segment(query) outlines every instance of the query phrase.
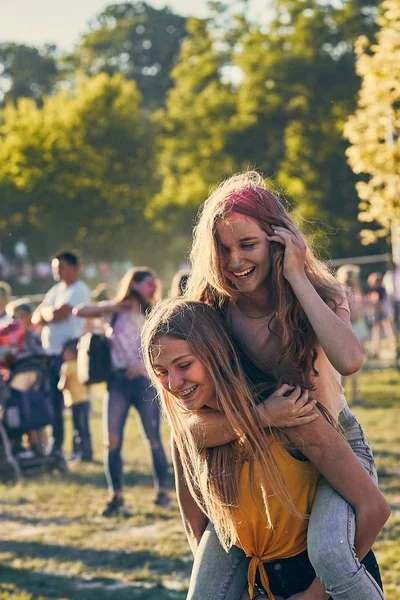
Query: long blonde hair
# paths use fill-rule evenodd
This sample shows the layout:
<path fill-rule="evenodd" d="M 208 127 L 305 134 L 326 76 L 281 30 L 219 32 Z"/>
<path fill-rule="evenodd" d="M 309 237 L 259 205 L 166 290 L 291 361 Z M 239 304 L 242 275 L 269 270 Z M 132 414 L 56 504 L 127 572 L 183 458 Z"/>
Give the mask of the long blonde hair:
<path fill-rule="evenodd" d="M 267 190 L 262 176 L 255 171 L 248 171 L 233 176 L 220 184 L 200 208 L 190 256 L 191 270 L 185 297 L 190 300 L 196 300 L 204 302 L 223 313 L 227 310 L 229 302 L 237 300 L 237 291 L 227 280 L 223 274 L 220 261 L 221 251 L 217 228 L 217 224 L 231 213 L 238 213 L 254 219 L 264 232 L 272 235 L 272 225 L 294 228 L 300 233 L 282 204 L 274 194 Z M 282 342 L 277 362 L 282 372 L 287 372 L 287 367 L 296 372 L 296 378 L 294 382 L 313 390 L 312 378 L 316 373 L 314 366 L 316 355 L 317 338 L 305 313 L 283 273 L 284 248 L 280 243 L 270 242 L 271 269 L 269 283 L 272 297 L 276 304 L 276 317 L 283 329 Z M 322 299 L 335 310 L 346 293 L 345 289 L 335 279 L 324 264 L 317 260 L 308 244 L 305 259 L 305 271 L 308 278 Z"/>
<path fill-rule="evenodd" d="M 153 309 L 142 330 L 142 344 L 144 360 L 152 380 L 158 391 L 180 455 L 186 480 L 192 496 L 214 525 L 218 536 L 225 550 L 235 543 L 235 523 L 231 509 L 238 504 L 240 465 L 238 458 L 238 444 L 242 455 L 250 462 L 249 485 L 252 490 L 256 480 L 262 489 L 264 504 L 259 510 L 265 510 L 270 528 L 271 524 L 267 495 L 262 483 L 264 477 L 270 482 L 283 505 L 293 514 L 300 516 L 286 488 L 267 442 L 267 435 L 278 436 L 277 432 L 263 430 L 256 410 L 257 398 L 239 360 L 239 352 L 229 334 L 225 320 L 208 306 L 202 303 L 177 299 L 162 301 Z M 238 442 L 201 450 L 187 424 L 187 410 L 179 400 L 161 386 L 152 368 L 152 353 L 156 353 L 164 336 L 189 342 L 192 351 L 204 365 L 214 385 L 216 400 L 220 411 L 226 415 L 228 423 L 237 434 Z M 275 387 L 275 381 L 265 382 L 264 393 Z"/>

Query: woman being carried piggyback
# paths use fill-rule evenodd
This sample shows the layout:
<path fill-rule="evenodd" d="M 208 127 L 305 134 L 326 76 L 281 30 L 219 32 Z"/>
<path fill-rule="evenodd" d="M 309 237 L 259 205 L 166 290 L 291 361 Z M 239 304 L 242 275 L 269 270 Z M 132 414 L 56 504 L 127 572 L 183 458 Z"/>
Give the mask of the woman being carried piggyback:
<path fill-rule="evenodd" d="M 260 399 L 270 393 L 277 385 L 239 352 L 229 335 L 226 322 L 206 304 L 178 299 L 164 302 L 154 309 L 142 331 L 143 351 L 148 370 L 157 388 L 172 430 L 178 498 L 189 541 L 196 543 L 203 538 L 208 518 L 213 524 L 221 545 L 221 552 L 230 550 L 248 556 L 248 590 L 244 591 L 246 584 L 246 572 L 242 578 L 240 592 L 243 600 L 265 592 L 271 600 L 313 597 L 315 574 L 307 553 L 307 524 L 320 470 L 354 507 L 359 518 L 357 527 L 362 546 L 369 548 L 389 514 L 388 505 L 345 441 L 330 423 L 331 419 L 321 406 L 322 415 L 315 420 L 311 437 L 307 430 L 294 436 L 294 444 L 282 430 L 263 427 L 258 409 Z M 205 449 L 199 445 L 192 428 L 187 428 L 187 416 L 221 414 L 237 435 L 236 441 Z M 214 598 L 233 598 L 223 572 L 219 571 L 220 562 L 208 548 L 209 555 L 203 552 L 203 568 L 213 584 L 202 588 L 196 597 L 206 600 Z M 372 560 L 368 566 L 376 581 L 381 582 L 377 566 Z M 378 584 L 371 577 L 371 584 L 379 590 Z M 365 497 L 370 497 L 371 507 L 365 501 Z M 222 583 L 217 582 L 218 570 Z"/>
<path fill-rule="evenodd" d="M 266 373 L 272 373 L 278 382 L 302 387 L 338 420 L 351 447 L 372 478 L 376 481 L 376 471 L 372 453 L 361 427 L 348 407 L 341 382 L 341 375 L 348 375 L 358 370 L 362 363 L 362 349 L 351 328 L 349 308 L 345 290 L 316 258 L 296 225 L 277 197 L 266 189 L 263 178 L 257 172 L 251 171 L 233 176 L 221 184 L 204 203 L 200 210 L 191 253 L 191 273 L 186 294 L 186 299 L 202 301 L 221 313 L 230 324 L 236 339 Z M 324 586 L 303 598 L 326 598 L 330 595 L 335 600 L 373 600 L 384 597 L 360 562 L 369 549 L 362 540 L 359 517 L 344 499 L 329 484 L 325 478 L 321 478 L 318 484 L 308 527 L 308 550 L 311 563 Z M 239 598 L 246 566 L 245 555 L 237 552 L 225 553 L 217 542 L 213 530 L 209 528 L 196 554 L 192 589 L 188 598 L 198 600 L 202 597 L 198 591 L 209 585 L 223 598 Z M 188 416 L 187 423 L 203 447 L 214 447 L 237 439 L 237 434 L 222 413 L 214 412 Z M 289 399 L 276 397 L 260 406 L 262 426 L 295 426 L 305 403 L 297 401 L 298 393 Z M 205 573 L 205 555 L 218 566 L 215 583 Z M 317 420 L 304 425 L 304 436 L 312 434 Z M 230 590 L 228 595 L 223 596 L 222 588 Z"/>

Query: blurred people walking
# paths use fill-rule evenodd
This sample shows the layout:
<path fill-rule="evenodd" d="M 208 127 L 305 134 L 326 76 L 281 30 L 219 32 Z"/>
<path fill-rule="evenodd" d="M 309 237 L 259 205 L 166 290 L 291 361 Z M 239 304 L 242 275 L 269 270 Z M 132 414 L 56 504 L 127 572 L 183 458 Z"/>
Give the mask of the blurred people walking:
<path fill-rule="evenodd" d="M 171 283 L 171 285 L 168 296 L 170 298 L 175 298 L 184 295 L 190 273 L 189 269 L 180 269 L 175 273 Z"/>
<path fill-rule="evenodd" d="M 41 341 L 44 349 L 49 358 L 54 413 L 52 453 L 62 454 L 64 435 L 63 408 L 63 396 L 58 387 L 61 365 L 63 361 L 62 353 L 64 345 L 69 339 L 78 339 L 83 332 L 85 320 L 71 313 L 73 308 L 80 304 L 88 301 L 90 297 L 90 292 L 88 287 L 83 281 L 79 280 L 79 256 L 71 251 L 64 251 L 54 256 L 52 263 L 53 276 L 57 283 L 47 293 L 43 301 L 36 309 L 32 317 L 33 324 L 42 325 L 41 336 Z"/>
<path fill-rule="evenodd" d="M 392 347 L 395 348 L 396 340 L 393 325 L 390 319 L 390 311 L 388 295 L 384 286 L 382 274 L 378 272 L 374 272 L 369 275 L 367 281 L 369 289 L 368 295 L 369 309 L 372 324 L 371 335 L 371 342 L 370 353 L 372 358 L 379 358 L 381 352 L 383 335 L 385 335 Z"/>
<path fill-rule="evenodd" d="M 367 325 L 368 301 L 362 290 L 359 280 L 359 269 L 347 272 L 342 280 L 337 273 L 337 278 L 351 290 L 350 303 L 349 301 L 350 311 L 350 319 L 352 328 L 361 345 L 364 355 L 365 351 L 365 343 L 368 339 L 369 333 Z M 350 376 L 351 382 L 351 401 L 353 404 L 362 401 L 359 397 L 359 371 L 354 373 Z"/>
<path fill-rule="evenodd" d="M 154 504 L 169 507 L 170 501 L 166 491 L 168 468 L 167 458 L 160 438 L 160 415 L 156 395 L 151 385 L 142 358 L 140 334 L 146 311 L 159 299 L 159 284 L 153 272 L 145 267 L 137 267 L 129 270 L 121 280 L 116 296 L 113 300 L 80 306 L 73 311 L 75 315 L 88 318 L 112 315 L 111 321 L 112 333 L 110 337 L 112 372 L 107 382 L 108 392 L 105 399 L 103 414 L 105 445 L 105 469 L 110 495 L 109 501 L 101 514 L 106 517 L 129 514 L 123 496 L 123 461 L 121 455 L 124 430 L 130 407 L 134 405 L 140 418 L 143 432 L 150 446 L 153 461 L 155 485 L 157 492 Z"/>

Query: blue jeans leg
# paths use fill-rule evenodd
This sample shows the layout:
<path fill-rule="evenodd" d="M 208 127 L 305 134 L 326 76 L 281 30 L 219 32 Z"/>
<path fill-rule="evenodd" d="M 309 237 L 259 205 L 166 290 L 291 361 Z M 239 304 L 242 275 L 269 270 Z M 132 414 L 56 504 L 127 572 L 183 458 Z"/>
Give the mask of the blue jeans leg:
<path fill-rule="evenodd" d="M 383 600 L 384 596 L 379 586 L 356 557 L 354 546 L 356 524 L 354 511 L 351 507 L 329 484 L 325 479 L 321 477 L 315 496 L 310 518 L 308 532 L 308 552 L 310 560 L 318 576 L 325 584 L 328 592 L 333 600 Z M 353 450 L 372 478 L 376 481 L 376 470 L 372 453 L 361 427 L 350 410 L 346 408 L 341 415 L 340 419 L 347 439 Z"/>
<path fill-rule="evenodd" d="M 131 402 L 129 381 L 124 374 L 119 372 L 111 374 L 108 384 L 108 394 L 106 394 L 103 409 L 104 460 L 105 472 L 109 490 L 114 493 L 122 491 L 122 481 L 123 463 L 121 454 L 121 450 L 123 439 L 123 433 Z"/>
<path fill-rule="evenodd" d="M 234 545 L 227 554 L 220 544 L 212 524 L 209 524 L 198 547 L 194 561 L 187 600 L 239 600 L 247 584 L 247 573 L 249 561 L 242 550 Z"/>
<path fill-rule="evenodd" d="M 151 386 L 150 381 L 144 377 L 138 377 L 132 381 L 132 390 L 133 400 L 140 418 L 143 434 L 147 440 L 151 450 L 153 465 L 154 481 L 156 489 L 165 489 L 167 485 L 168 468 L 168 464 L 164 448 L 163 447 L 160 435 L 160 412 L 155 391 Z"/>
<path fill-rule="evenodd" d="M 84 401 L 72 406 L 72 412 L 74 427 L 74 451 L 80 454 L 83 460 L 92 460 L 92 443 L 89 425 L 90 401 Z"/>

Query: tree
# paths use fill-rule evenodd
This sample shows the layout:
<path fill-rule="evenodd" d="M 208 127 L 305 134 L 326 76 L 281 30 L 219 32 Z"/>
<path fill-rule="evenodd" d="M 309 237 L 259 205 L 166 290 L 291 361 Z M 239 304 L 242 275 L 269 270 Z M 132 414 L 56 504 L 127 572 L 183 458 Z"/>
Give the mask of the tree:
<path fill-rule="evenodd" d="M 187 22 L 188 36 L 183 42 L 178 63 L 171 74 L 175 85 L 168 93 L 165 110 L 161 110 L 154 116 L 158 129 L 158 163 L 162 187 L 151 206 L 156 208 L 174 205 L 197 207 L 206 196 L 210 185 L 215 183 L 234 168 L 232 157 L 226 152 L 230 130 L 230 121 L 235 113 L 234 91 L 231 84 L 222 82 L 221 71 L 225 61 L 225 55 L 216 51 L 206 21 L 192 18 Z"/>
<path fill-rule="evenodd" d="M 242 123 L 243 144 L 237 146 L 240 151 L 244 151 L 252 164 L 256 164 L 268 175 L 274 177 L 286 193 L 299 216 L 303 218 L 321 248 L 328 245 L 326 239 L 330 238 L 329 253 L 339 257 L 359 252 L 356 195 L 354 191 L 355 177 L 346 163 L 345 152 L 346 145 L 341 134 L 346 118 L 354 109 L 359 82 L 354 69 L 353 42 L 362 30 L 371 34 L 376 26 L 371 16 L 374 12 L 373 2 L 365 2 L 360 13 L 360 3 L 347 0 L 337 6 L 312 0 L 277 0 L 276 5 L 276 16 L 267 29 L 253 26 L 241 39 L 242 52 L 235 59 L 245 75 L 238 91 L 238 124 Z M 341 235 L 334 235 L 338 229 Z"/>
<path fill-rule="evenodd" d="M 103 71 L 111 75 L 117 72 L 122 73 L 126 78 L 135 80 L 142 95 L 144 107 L 152 108 L 162 106 L 165 95 L 172 83 L 170 74 L 178 55 L 181 43 L 186 34 L 185 28 L 186 18 L 173 13 L 168 8 L 156 9 L 144 2 L 126 2 L 119 4 L 110 4 L 95 20 L 90 31 L 84 35 L 82 41 L 69 59 L 75 69 L 83 69 L 89 76 Z"/>
<path fill-rule="evenodd" d="M 322 247 L 330 236 L 329 253 L 340 257 L 362 251 L 358 239 L 357 200 L 354 188 L 355 178 L 346 161 L 343 128 L 348 115 L 354 110 L 359 83 L 354 67 L 353 42 L 361 31 L 373 32 L 376 25 L 373 18 L 374 0 L 361 2 L 363 10 L 360 15 L 360 0 L 346 0 L 339 6 L 308 0 L 276 0 L 276 18 L 270 24 L 249 22 L 244 12 L 234 20 L 229 19 L 224 6 L 217 5 L 217 17 L 223 26 L 216 30 L 215 21 L 203 22 L 189 21 L 189 35 L 183 45 L 178 64 L 172 73 L 175 86 L 168 94 L 165 111 L 158 113 L 160 147 L 159 160 L 162 189 L 156 200 L 161 205 L 172 203 L 197 206 L 206 197 L 209 187 L 234 171 L 250 166 L 257 167 L 286 193 L 299 214 L 306 222 L 313 221 L 312 233 Z M 225 78 L 230 69 L 231 79 Z"/>
<path fill-rule="evenodd" d="M 395 0 L 385 0 L 382 4 L 383 13 L 378 22 L 380 27 L 375 44 L 370 45 L 365 37 L 360 37 L 356 42 L 357 64 L 357 73 L 362 79 L 357 109 L 346 124 L 345 133 L 351 144 L 347 151 L 348 160 L 356 175 L 365 174 L 367 178 L 358 182 L 356 187 L 361 201 L 359 219 L 365 223 L 374 223 L 379 226 L 375 229 L 367 229 L 363 231 L 363 243 L 368 244 L 388 235 L 393 224 L 400 225 L 400 4 Z"/>
<path fill-rule="evenodd" d="M 13 43 L 1 43 L 0 48 L 0 99 L 4 105 L 8 101 L 15 101 L 21 97 L 29 97 L 34 99 L 38 104 L 42 103 L 44 96 L 51 93 L 57 77 L 58 72 L 55 46 L 45 46 L 41 48 Z"/>
<path fill-rule="evenodd" d="M 145 257 L 148 250 L 149 227 L 143 216 L 145 206 L 153 192 L 151 175 L 152 169 L 152 132 L 139 110 L 140 95 L 134 82 L 126 82 L 119 73 L 111 77 L 102 74 L 83 81 L 72 95 L 61 91 L 53 97 L 46 98 L 42 108 L 36 106 L 32 99 L 20 99 L 16 106 L 9 104 L 2 112 L 0 130 L 0 192 L 2 199 L 0 222 L 0 233 L 4 238 L 8 235 L 23 235 L 34 251 L 36 259 L 43 259 L 61 246 L 74 246 L 84 251 L 88 258 L 106 257 L 112 259 Z"/>

